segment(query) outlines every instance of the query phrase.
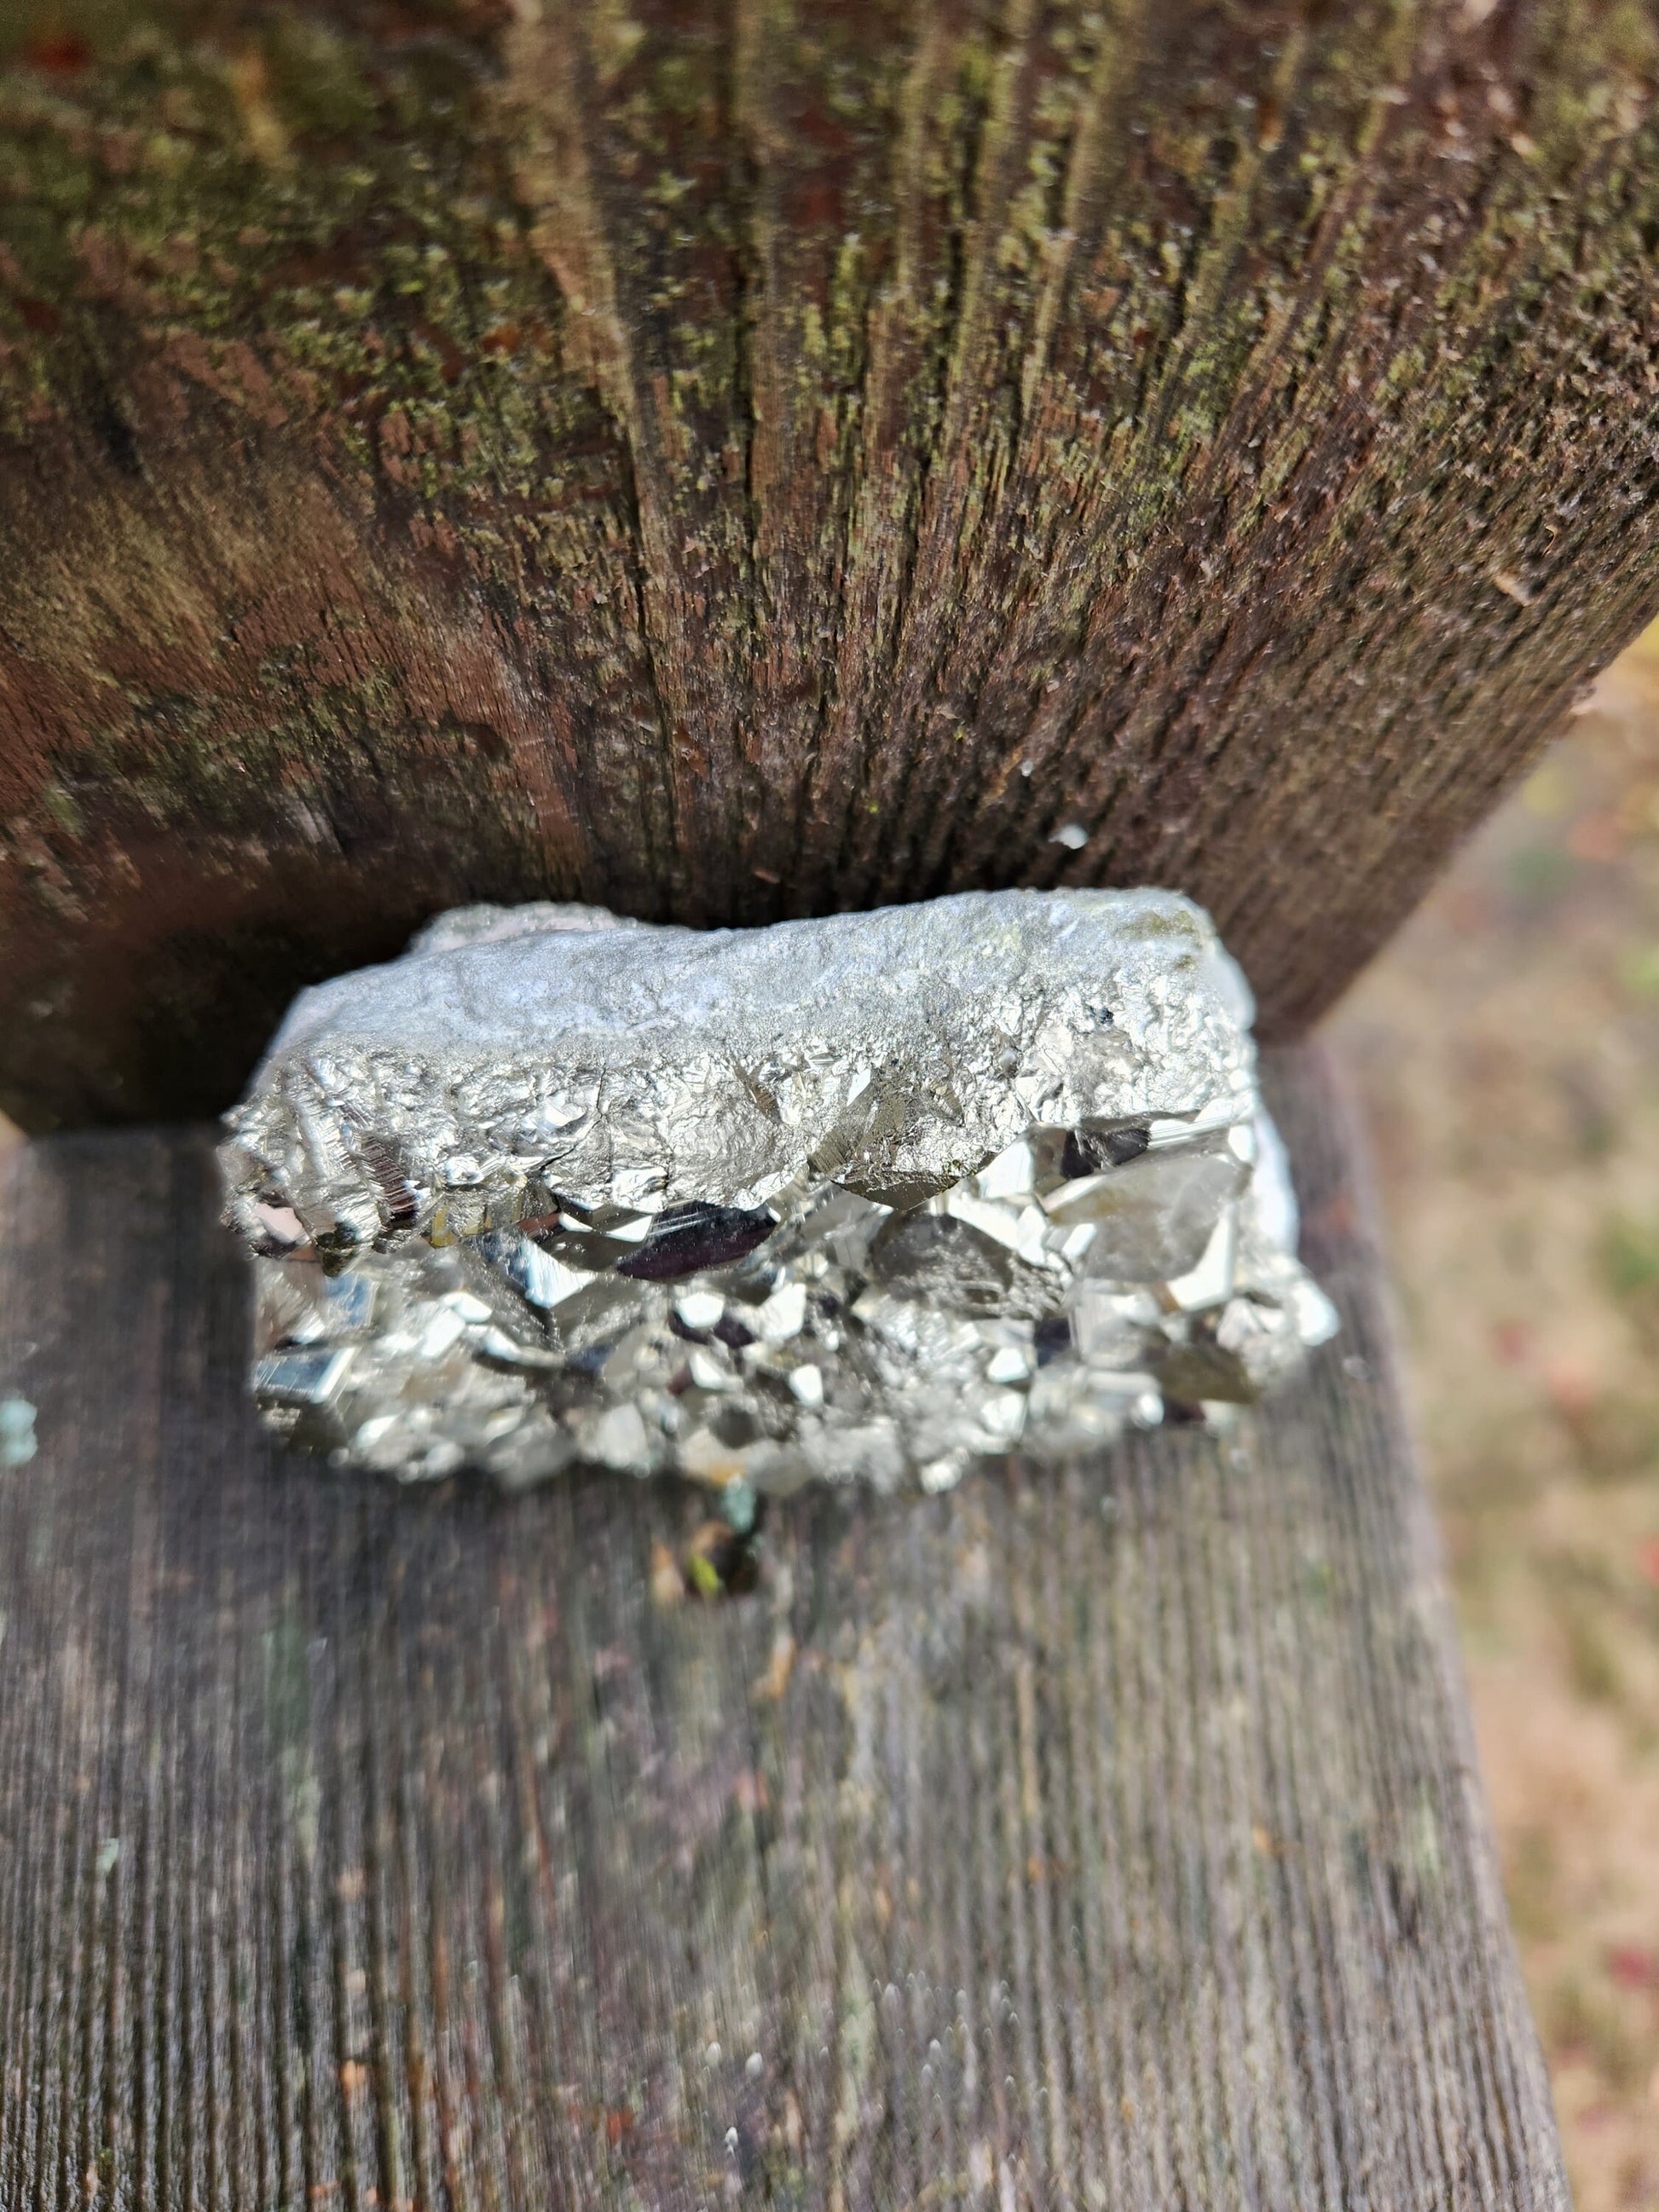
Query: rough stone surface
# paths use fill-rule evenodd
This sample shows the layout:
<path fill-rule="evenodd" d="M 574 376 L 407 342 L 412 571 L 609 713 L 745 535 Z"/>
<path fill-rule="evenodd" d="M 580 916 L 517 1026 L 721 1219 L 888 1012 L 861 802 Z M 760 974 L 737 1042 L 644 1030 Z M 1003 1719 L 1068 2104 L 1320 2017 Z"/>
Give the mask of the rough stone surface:
<path fill-rule="evenodd" d="M 1294 1261 L 1295 1215 L 1276 1140 L 1255 1092 L 1249 992 L 1202 912 L 1172 893 L 989 893 L 744 933 L 658 927 L 568 906 L 471 909 L 442 920 L 398 962 L 310 990 L 294 1006 L 224 1146 L 231 1217 L 258 1255 L 257 1395 L 278 1426 L 349 1462 L 432 1478 L 471 1463 L 517 1484 L 579 1461 L 641 1474 L 672 1468 L 717 1485 L 741 1526 L 758 1490 L 789 1489 L 813 1475 L 949 1487 L 974 1455 L 1086 1449 L 1123 1428 L 1248 1401 L 1333 1326 L 1326 1303 Z"/>

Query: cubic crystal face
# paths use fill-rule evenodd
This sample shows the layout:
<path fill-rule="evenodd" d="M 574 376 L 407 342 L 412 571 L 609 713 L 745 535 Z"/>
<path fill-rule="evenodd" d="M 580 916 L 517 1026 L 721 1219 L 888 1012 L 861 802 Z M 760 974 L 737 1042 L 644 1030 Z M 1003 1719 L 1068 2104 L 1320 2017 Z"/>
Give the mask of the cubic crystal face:
<path fill-rule="evenodd" d="M 647 927 L 585 907 L 469 908 L 440 919 L 399 959 L 301 994 L 244 1103 L 227 1117 L 228 1216 L 258 1255 L 254 1393 L 273 1425 L 346 1462 L 416 1480 L 471 1466 L 519 1486 L 578 1462 L 640 1474 L 676 1470 L 722 1489 L 732 1510 L 813 1478 L 945 1488 L 979 1455 L 1080 1452 L 1172 1411 L 1210 1417 L 1253 1397 L 1335 1329 L 1333 1309 L 1295 1260 L 1296 1215 L 1279 1144 L 1255 1091 L 1249 991 L 1201 910 L 1170 892 L 1003 891 L 740 932 Z"/>

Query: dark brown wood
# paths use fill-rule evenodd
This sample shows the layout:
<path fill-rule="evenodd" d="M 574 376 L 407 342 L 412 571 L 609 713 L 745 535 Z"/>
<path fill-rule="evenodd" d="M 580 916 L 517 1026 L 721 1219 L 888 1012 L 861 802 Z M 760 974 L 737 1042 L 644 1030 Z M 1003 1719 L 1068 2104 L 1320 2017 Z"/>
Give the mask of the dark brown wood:
<path fill-rule="evenodd" d="M 738 922 L 1004 882 L 1162 881 L 1209 904 L 1284 1036 L 1328 1003 L 1601 664 L 1659 610 L 1651 246 L 1659 232 L 1659 29 L 1630 0 L 14 0 L 0 15 L 0 1104 L 33 1125 L 222 1106 L 298 982 L 392 951 L 433 909 L 474 896 L 580 895 L 651 916 Z M 1048 841 L 1069 821 L 1091 833 L 1080 854 Z"/>
<path fill-rule="evenodd" d="M 682 1541 L 696 1507 L 668 1487 L 568 1481 L 516 1500 L 346 1482 L 273 1451 L 242 1404 L 243 1281 L 215 1209 L 204 1135 L 62 1137 L 23 1155 L 3 1218 L 0 1376 L 39 1403 L 41 1456 L 0 1484 L 0 2205 L 22 2207 L 471 2208 L 931 2207 L 1562 2211 L 1567 2202 L 1541 2065 L 1505 1930 L 1422 1492 L 1404 1439 L 1348 1133 L 1316 1058 L 1273 1069 L 1307 1206 L 1306 1252 L 1343 1306 L 1346 1332 L 1301 1385 L 1224 1441 L 1167 1433 L 1067 1473 L 992 1474 L 921 1504 L 817 1496 L 772 1514 L 758 1591 L 714 1605 L 653 1598 L 652 1546 Z"/>

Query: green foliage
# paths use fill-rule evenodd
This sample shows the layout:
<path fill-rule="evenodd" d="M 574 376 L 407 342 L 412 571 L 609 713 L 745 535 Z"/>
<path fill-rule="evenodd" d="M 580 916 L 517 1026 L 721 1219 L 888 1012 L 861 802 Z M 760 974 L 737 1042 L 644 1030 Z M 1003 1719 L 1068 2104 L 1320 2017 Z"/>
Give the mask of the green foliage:
<path fill-rule="evenodd" d="M 1604 1279 L 1614 1297 L 1628 1309 L 1650 1319 L 1659 1304 L 1659 1225 L 1620 1216 L 1609 1224 L 1602 1235 L 1601 1254 Z"/>

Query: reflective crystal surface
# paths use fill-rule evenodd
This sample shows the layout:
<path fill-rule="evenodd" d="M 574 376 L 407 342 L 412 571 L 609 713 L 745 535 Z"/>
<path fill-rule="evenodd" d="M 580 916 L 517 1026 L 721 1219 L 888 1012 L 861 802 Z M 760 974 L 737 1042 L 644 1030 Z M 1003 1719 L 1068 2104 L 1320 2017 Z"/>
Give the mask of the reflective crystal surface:
<path fill-rule="evenodd" d="M 293 1007 L 223 1146 L 229 1218 L 257 1254 L 256 1396 L 274 1425 L 346 1462 L 417 1479 L 471 1466 L 519 1485 L 578 1462 L 637 1474 L 678 1470 L 721 1489 L 732 1516 L 811 1478 L 947 1487 L 976 1455 L 1091 1449 L 1132 1423 L 1224 1414 L 1288 1370 L 1336 1327 L 1333 1309 L 1295 1261 L 1296 1214 L 1280 1149 L 1255 1092 L 1249 992 L 1201 911 L 1169 892 L 984 893 L 744 932 L 649 927 L 580 907 L 471 908 L 442 917 L 399 960 L 305 992 Z"/>

